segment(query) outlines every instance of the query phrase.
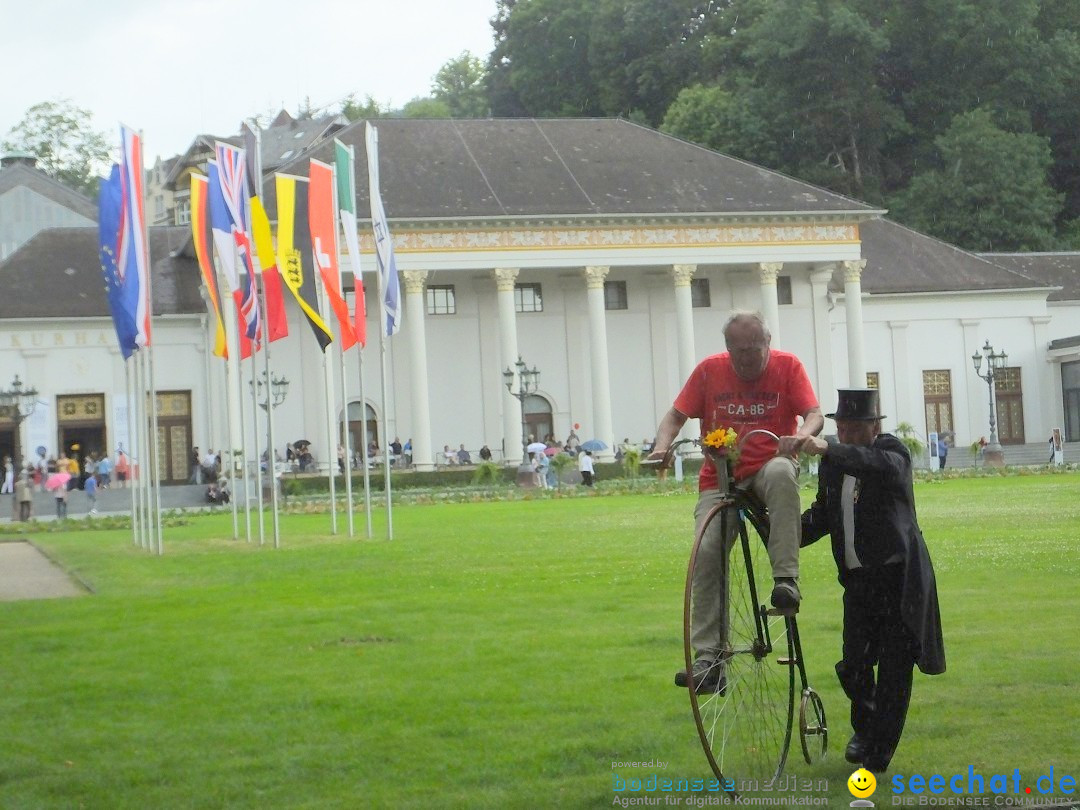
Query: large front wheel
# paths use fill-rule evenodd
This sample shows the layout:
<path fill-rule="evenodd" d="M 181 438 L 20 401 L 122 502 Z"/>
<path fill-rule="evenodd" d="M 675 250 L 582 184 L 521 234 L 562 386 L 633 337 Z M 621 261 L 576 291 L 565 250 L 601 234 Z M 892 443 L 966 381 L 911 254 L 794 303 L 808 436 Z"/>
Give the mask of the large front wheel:
<path fill-rule="evenodd" d="M 730 793 L 771 785 L 784 768 L 791 738 L 794 706 L 794 650 L 786 616 L 770 615 L 765 605 L 772 588 L 771 566 L 765 546 L 768 529 L 765 523 L 754 518 L 751 532 L 733 507 L 718 506 L 708 514 L 695 540 L 688 570 L 684 598 L 684 655 L 689 673 L 697 656 L 692 636 L 695 609 L 701 626 L 703 613 L 719 615 L 717 643 L 722 677 L 719 687 L 696 689 L 692 678 L 688 686 L 694 719 L 706 756 L 716 776 Z M 703 643 L 699 630 L 697 644 Z"/>

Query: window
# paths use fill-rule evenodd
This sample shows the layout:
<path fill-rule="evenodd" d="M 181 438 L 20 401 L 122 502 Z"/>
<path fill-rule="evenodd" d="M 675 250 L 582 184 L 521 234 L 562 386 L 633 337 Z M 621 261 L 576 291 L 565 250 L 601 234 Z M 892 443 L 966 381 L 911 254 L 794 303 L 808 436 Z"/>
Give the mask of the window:
<path fill-rule="evenodd" d="M 624 310 L 628 309 L 627 289 L 625 281 L 604 281 L 604 297 L 606 310 Z"/>
<path fill-rule="evenodd" d="M 427 315 L 447 315 L 456 313 L 454 285 L 431 285 L 426 288 Z"/>
<path fill-rule="evenodd" d="M 941 434 L 946 431 L 952 431 L 951 392 L 951 378 L 949 370 L 923 370 L 924 403 L 927 434 L 934 432 Z"/>
<path fill-rule="evenodd" d="M 1023 444 L 1025 440 L 1024 434 L 1021 371 L 1020 367 L 1008 367 L 995 372 L 995 387 L 999 441 L 1003 444 Z"/>
<path fill-rule="evenodd" d="M 534 312 L 543 312 L 541 285 L 537 283 L 524 283 L 522 284 L 516 284 L 514 289 L 515 311 L 519 313 Z"/>
<path fill-rule="evenodd" d="M 777 300 L 779 305 L 791 305 L 793 302 L 791 276 L 777 276 Z"/>
<path fill-rule="evenodd" d="M 1065 441 L 1080 441 L 1080 360 L 1061 363 L 1061 374 L 1065 421 Z"/>
<path fill-rule="evenodd" d="M 178 199 L 176 202 L 176 225 L 184 225 L 190 223 L 190 199 Z"/>
<path fill-rule="evenodd" d="M 693 278 L 690 283 L 691 293 L 692 307 L 697 308 L 707 308 L 711 307 L 711 300 L 709 282 L 707 278 Z"/>
<path fill-rule="evenodd" d="M 879 372 L 866 372 L 866 388 L 878 390 L 880 386 L 879 383 Z"/>

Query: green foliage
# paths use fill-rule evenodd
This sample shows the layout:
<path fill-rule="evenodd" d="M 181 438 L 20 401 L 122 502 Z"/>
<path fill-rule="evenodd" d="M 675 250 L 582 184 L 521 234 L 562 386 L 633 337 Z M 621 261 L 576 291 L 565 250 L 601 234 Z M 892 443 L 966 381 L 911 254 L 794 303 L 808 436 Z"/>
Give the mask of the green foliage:
<path fill-rule="evenodd" d="M 21 121 L 10 130 L 8 137 L 0 146 L 4 150 L 17 150 L 29 152 L 37 157 L 39 168 L 54 179 L 92 198 L 97 198 L 100 177 L 108 170 L 110 152 L 106 135 L 92 129 L 90 110 L 72 105 L 70 100 L 63 99 L 58 101 L 41 102 L 29 108 Z"/>
<path fill-rule="evenodd" d="M 948 130 L 937 140 L 939 167 L 916 174 L 907 190 L 896 197 L 894 207 L 897 217 L 916 228 L 955 244 L 982 251 L 1007 250 L 1039 251 L 1055 248 L 1054 222 L 1062 207 L 1063 195 L 1055 192 L 1048 183 L 1048 172 L 1052 164 L 1052 155 L 1047 139 L 1034 134 L 1010 133 L 997 126 L 988 110 L 981 108 L 958 116 Z"/>
<path fill-rule="evenodd" d="M 451 111 L 447 103 L 439 99 L 427 97 L 419 97 L 411 100 L 404 105 L 400 112 L 401 116 L 405 118 L 424 118 L 429 119 L 448 118 L 452 117 Z"/>
<path fill-rule="evenodd" d="M 351 122 L 358 120 L 378 119 L 389 115 L 389 107 L 381 104 L 370 95 L 366 95 L 362 101 L 357 98 L 355 94 L 349 94 L 342 103 L 340 112 Z"/>
<path fill-rule="evenodd" d="M 551 457 L 550 461 L 550 465 L 556 474 L 557 487 L 561 488 L 563 483 L 563 479 L 567 472 L 575 466 L 575 459 L 567 453 L 561 452 Z"/>
<path fill-rule="evenodd" d="M 896 435 L 907 448 L 911 456 L 913 465 L 918 466 L 923 459 L 923 454 L 926 449 L 926 445 L 918 438 L 917 432 L 913 425 L 907 422 L 900 422 L 896 427 Z"/>
<path fill-rule="evenodd" d="M 472 484 L 493 484 L 503 481 L 503 468 L 497 464 L 491 461 L 481 461 L 477 466 L 473 473 L 472 480 Z"/>
<path fill-rule="evenodd" d="M 463 51 L 460 55 L 446 62 L 439 70 L 433 80 L 432 95 L 436 100 L 444 104 L 448 112 L 448 117 L 461 118 L 481 118 L 488 115 L 489 106 L 485 90 L 486 84 L 486 71 L 484 62 L 467 51 Z"/>
<path fill-rule="evenodd" d="M 631 446 L 623 449 L 622 464 L 627 476 L 632 480 L 636 479 L 640 472 L 642 457 L 641 450 L 635 446 Z"/>

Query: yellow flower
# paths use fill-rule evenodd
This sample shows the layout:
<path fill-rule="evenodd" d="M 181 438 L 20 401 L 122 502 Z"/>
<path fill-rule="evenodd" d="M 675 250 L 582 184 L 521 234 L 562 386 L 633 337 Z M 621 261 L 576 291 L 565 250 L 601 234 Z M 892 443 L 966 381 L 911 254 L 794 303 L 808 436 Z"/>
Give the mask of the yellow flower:
<path fill-rule="evenodd" d="M 724 450 L 735 447 L 738 437 L 736 432 L 732 429 L 725 428 L 721 427 L 709 432 L 702 441 L 703 445 L 714 448 Z"/>

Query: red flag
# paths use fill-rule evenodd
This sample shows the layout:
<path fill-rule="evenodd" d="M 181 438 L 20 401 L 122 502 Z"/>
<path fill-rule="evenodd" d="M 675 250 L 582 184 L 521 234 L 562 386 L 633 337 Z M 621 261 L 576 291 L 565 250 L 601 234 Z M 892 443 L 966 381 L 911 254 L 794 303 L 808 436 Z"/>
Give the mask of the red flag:
<path fill-rule="evenodd" d="M 332 166 L 311 159 L 309 178 L 309 224 L 315 260 L 319 268 L 331 307 L 335 313 L 339 326 L 342 351 L 346 351 L 356 344 L 357 337 L 349 317 L 348 307 L 341 292 L 338 262 L 337 229 L 333 200 L 334 180 Z"/>

